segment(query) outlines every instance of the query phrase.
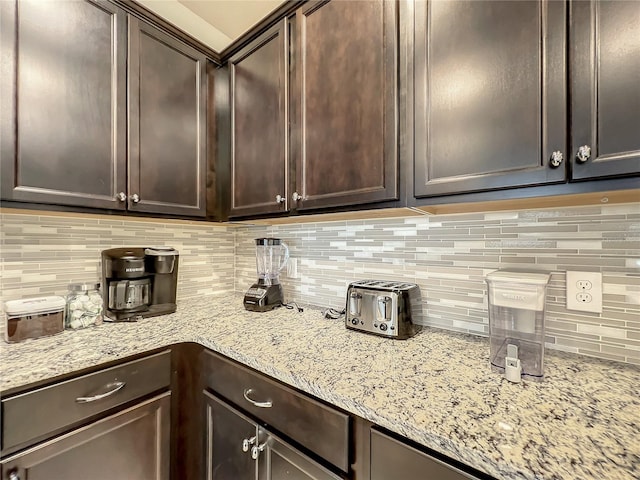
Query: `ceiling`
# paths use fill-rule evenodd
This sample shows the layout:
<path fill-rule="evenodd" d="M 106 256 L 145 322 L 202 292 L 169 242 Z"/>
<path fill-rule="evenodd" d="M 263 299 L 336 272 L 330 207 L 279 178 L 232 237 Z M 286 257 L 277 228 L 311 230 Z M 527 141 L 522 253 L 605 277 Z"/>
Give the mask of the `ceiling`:
<path fill-rule="evenodd" d="M 141 5 L 197 39 L 215 51 L 220 52 L 279 6 L 287 0 L 135 0 Z"/>

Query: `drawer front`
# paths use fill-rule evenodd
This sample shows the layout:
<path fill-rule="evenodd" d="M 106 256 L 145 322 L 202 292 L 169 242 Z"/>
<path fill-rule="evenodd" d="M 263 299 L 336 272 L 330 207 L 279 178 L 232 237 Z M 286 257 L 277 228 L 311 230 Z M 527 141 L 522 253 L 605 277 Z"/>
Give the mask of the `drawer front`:
<path fill-rule="evenodd" d="M 151 356 L 126 363 L 2 400 L 3 425 L 2 430 L 2 451 L 31 442 L 107 410 L 135 399 L 170 386 L 171 361 L 169 350 Z"/>
<path fill-rule="evenodd" d="M 376 430 L 371 430 L 371 480 L 387 480 L 391 479 L 398 480 L 430 479 L 439 480 L 480 480 L 475 477 L 409 446 Z"/>
<path fill-rule="evenodd" d="M 282 385 L 266 377 L 210 352 L 204 352 L 204 370 L 206 386 L 249 413 L 331 463 L 346 473 L 349 467 L 349 416 Z"/>

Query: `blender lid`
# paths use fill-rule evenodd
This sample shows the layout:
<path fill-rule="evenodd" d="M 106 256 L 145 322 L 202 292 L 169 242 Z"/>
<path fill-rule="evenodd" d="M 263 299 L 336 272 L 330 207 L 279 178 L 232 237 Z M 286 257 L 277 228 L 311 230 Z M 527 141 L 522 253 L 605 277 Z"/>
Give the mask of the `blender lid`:
<path fill-rule="evenodd" d="M 255 238 L 256 245 L 261 246 L 267 246 L 280 245 L 282 242 L 282 240 L 277 238 L 257 238 L 256 240 Z"/>
<path fill-rule="evenodd" d="M 156 246 L 152 247 L 149 247 L 144 250 L 145 255 L 156 256 L 174 256 L 180 254 L 177 250 L 171 247 L 161 246 Z"/>

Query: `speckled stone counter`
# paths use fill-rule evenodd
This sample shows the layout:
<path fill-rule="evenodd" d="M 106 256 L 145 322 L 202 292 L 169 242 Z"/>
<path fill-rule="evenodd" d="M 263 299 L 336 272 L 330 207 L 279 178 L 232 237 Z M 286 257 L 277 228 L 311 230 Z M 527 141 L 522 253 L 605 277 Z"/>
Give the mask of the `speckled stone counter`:
<path fill-rule="evenodd" d="M 411 340 L 397 341 L 346 330 L 340 321 L 323 319 L 320 310 L 307 308 L 304 313 L 282 308 L 268 313 L 250 313 L 243 310 L 241 296 L 221 298 L 206 297 L 190 304 L 180 304 L 176 314 L 129 323 L 109 324 L 12 345 L 0 344 L 0 391 L 6 392 L 44 380 L 175 343 L 191 340 L 433 449 L 501 479 L 631 480 L 640 478 L 640 367 L 547 351 L 544 382 L 512 384 L 489 370 L 487 339 L 426 328 Z"/>

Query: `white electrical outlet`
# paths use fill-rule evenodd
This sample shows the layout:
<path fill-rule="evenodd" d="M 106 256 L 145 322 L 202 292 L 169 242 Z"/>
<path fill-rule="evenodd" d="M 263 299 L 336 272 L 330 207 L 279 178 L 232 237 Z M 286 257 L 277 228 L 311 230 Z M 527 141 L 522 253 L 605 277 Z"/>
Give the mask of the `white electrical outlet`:
<path fill-rule="evenodd" d="M 287 277 L 293 279 L 299 278 L 298 277 L 298 262 L 297 258 L 289 258 L 287 265 Z"/>
<path fill-rule="evenodd" d="M 602 274 L 599 272 L 584 272 L 566 271 L 566 296 L 567 300 L 566 305 L 567 309 L 597 313 L 602 313 Z"/>

